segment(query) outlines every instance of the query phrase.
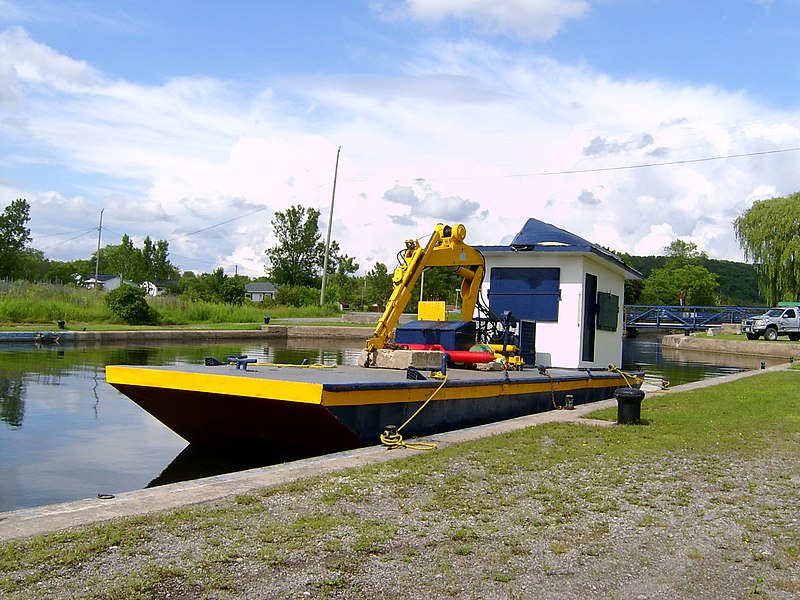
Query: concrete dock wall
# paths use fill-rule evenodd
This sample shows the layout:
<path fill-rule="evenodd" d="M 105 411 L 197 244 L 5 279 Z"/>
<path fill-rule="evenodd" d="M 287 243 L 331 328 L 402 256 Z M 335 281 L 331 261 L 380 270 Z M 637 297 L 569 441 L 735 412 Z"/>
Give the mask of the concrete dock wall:
<path fill-rule="evenodd" d="M 790 359 L 800 356 L 800 347 L 797 343 L 776 341 L 777 342 L 721 339 L 712 337 L 677 335 L 667 335 L 662 338 L 662 346 L 676 349 L 744 355 L 771 357 Z"/>
<path fill-rule="evenodd" d="M 372 329 L 368 327 L 313 325 L 264 325 L 258 330 L 205 330 L 183 329 L 133 330 L 123 331 L 75 331 L 69 330 L 32 332 L 0 332 L 0 343 L 29 343 L 40 342 L 45 343 L 62 342 L 66 343 L 131 342 L 142 342 L 160 340 L 179 340 L 183 341 L 202 340 L 247 339 L 285 339 L 290 338 L 359 340 L 362 344 L 372 333 Z"/>

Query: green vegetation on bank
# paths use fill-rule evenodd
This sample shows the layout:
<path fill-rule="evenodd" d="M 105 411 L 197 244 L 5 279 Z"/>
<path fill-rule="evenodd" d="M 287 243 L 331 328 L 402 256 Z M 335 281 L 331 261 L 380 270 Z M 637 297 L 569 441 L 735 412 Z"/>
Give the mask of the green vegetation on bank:
<path fill-rule="evenodd" d="M 106 293 L 68 285 L 36 284 L 20 281 L 2 284 L 0 296 L 0 326 L 43 324 L 52 327 L 56 321 L 63 320 L 71 327 L 94 325 L 122 326 L 126 323 L 112 312 L 106 301 Z M 290 307 L 261 303 L 227 304 L 187 300 L 177 296 L 161 296 L 145 300 L 157 315 L 157 324 L 165 326 L 176 326 L 192 324 L 262 324 L 265 316 L 273 318 L 306 317 L 327 317 L 339 314 L 338 310 L 331 306 L 318 306 Z"/>
<path fill-rule="evenodd" d="M 274 301 L 287 306 L 313 306 L 323 302 L 359 310 L 375 310 L 386 303 L 392 292 L 392 267 L 378 262 L 362 276 L 356 275 L 360 268 L 356 258 L 343 254 L 335 239 L 330 242 L 328 262 L 324 260 L 325 250 L 319 225 L 319 211 L 298 205 L 276 212 L 271 224 L 277 244 L 264 250 L 270 266 L 255 280 L 240 274 L 228 275 L 219 267 L 209 274 L 183 271 L 169 260 L 169 242 L 145 237 L 138 248 L 127 234 L 123 234 L 120 244 L 107 244 L 89 258 L 64 262 L 47 259 L 42 252 L 30 247 L 29 206 L 25 199 L 16 199 L 0 213 L 0 278 L 36 282 L 67 283 L 78 287 L 93 286 L 94 273 L 117 276 L 136 285 L 157 286 L 188 301 L 230 304 L 241 304 L 246 298 L 248 284 L 266 282 L 274 284 Z M 795 298 L 796 276 L 794 266 L 795 244 L 790 219 L 785 219 L 782 243 L 764 245 L 763 240 L 771 240 L 774 214 L 796 214 L 799 195 L 761 203 L 756 203 L 745 219 L 737 220 L 737 235 L 748 256 L 755 258 L 756 265 L 711 259 L 692 242 L 676 239 L 664 248 L 665 256 L 633 256 L 622 253 L 621 258 L 644 275 L 644 281 L 630 280 L 626 282 L 625 304 L 661 304 L 762 306 L 768 303 L 764 298 Z M 426 271 L 424 290 L 420 278 L 411 294 L 408 310 L 415 313 L 418 299 L 443 301 L 457 306 L 461 278 L 448 269 L 439 268 Z M 760 208 L 770 208 L 765 219 Z M 138 311 L 126 309 L 121 313 L 130 315 Z M 778 247 L 782 254 L 776 257 L 771 255 Z"/>
<path fill-rule="evenodd" d="M 407 585 L 431 586 L 435 576 L 445 591 L 459 589 L 442 565 L 460 564 L 460 578 L 478 572 L 482 590 L 498 584 L 509 587 L 503 597 L 514 597 L 515 583 L 535 571 L 546 577 L 562 557 L 570 561 L 570 572 L 587 568 L 616 548 L 614 540 L 621 525 L 631 524 L 631 536 L 669 529 L 669 561 L 685 560 L 729 573 L 744 573 L 761 588 L 788 594 L 799 592 L 800 530 L 796 526 L 796 481 L 800 474 L 800 375 L 795 371 L 765 373 L 704 389 L 645 398 L 642 409 L 645 426 L 602 427 L 547 424 L 398 459 L 238 495 L 225 500 L 0 545 L 0 592 L 34 597 L 44 589 L 104 598 L 246 595 L 256 581 L 266 598 L 273 583 L 300 569 L 303 583 L 315 598 L 350 591 L 350 597 L 369 597 L 369 591 L 350 587 L 380 560 L 381 573 L 408 573 Z M 613 409 L 588 416 L 614 420 Z M 721 522 L 731 529 L 731 535 L 720 533 Z M 110 570 L 108 560 L 121 557 Z M 636 571 L 651 566 L 641 561 Z M 712 543 L 702 535 L 716 535 Z"/>

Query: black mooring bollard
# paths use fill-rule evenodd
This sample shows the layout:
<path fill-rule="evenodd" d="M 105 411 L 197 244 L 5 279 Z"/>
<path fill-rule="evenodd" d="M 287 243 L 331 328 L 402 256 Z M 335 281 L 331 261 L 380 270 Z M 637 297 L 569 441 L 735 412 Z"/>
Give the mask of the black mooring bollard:
<path fill-rule="evenodd" d="M 618 404 L 617 423 L 629 425 L 632 424 L 640 424 L 641 402 L 646 394 L 640 389 L 629 387 L 615 389 L 614 395 L 617 400 Z"/>
<path fill-rule="evenodd" d="M 265 325 L 269 325 L 270 323 L 270 317 L 266 316 L 264 316 L 264 323 Z"/>

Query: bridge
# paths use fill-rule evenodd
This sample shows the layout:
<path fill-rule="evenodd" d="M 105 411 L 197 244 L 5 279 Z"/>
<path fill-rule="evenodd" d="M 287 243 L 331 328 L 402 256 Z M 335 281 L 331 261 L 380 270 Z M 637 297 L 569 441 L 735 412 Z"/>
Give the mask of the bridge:
<path fill-rule="evenodd" d="M 762 314 L 769 309 L 765 307 L 705 306 L 682 306 L 625 305 L 624 310 L 624 321 L 626 331 L 634 332 L 641 329 L 681 330 L 687 333 L 725 324 L 740 324 L 744 317 Z"/>

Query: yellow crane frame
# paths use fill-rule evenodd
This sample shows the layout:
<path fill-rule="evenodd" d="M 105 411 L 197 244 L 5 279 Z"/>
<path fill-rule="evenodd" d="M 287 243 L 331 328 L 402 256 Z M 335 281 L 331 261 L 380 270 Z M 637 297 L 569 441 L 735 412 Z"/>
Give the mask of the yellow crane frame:
<path fill-rule="evenodd" d="M 438 224 L 425 247 L 422 247 L 418 240 L 407 240 L 401 264 L 395 270 L 393 276 L 393 292 L 371 338 L 366 341 L 366 351 L 371 352 L 384 347 L 389 339 L 411 297 L 412 289 L 426 267 L 450 267 L 463 278 L 460 290 L 462 302 L 461 318 L 465 321 L 472 320 L 480 292 L 485 270 L 485 261 L 483 255 L 476 249 L 464 243 L 466 236 L 466 227 L 462 224 L 451 225 Z"/>

